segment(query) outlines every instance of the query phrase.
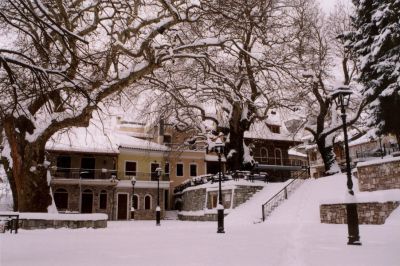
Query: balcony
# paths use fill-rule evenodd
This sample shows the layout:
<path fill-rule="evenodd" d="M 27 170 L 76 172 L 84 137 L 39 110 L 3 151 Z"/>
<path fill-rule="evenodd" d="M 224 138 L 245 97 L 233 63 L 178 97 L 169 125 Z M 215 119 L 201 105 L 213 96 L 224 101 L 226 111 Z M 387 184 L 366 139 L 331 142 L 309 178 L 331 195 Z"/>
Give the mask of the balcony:
<path fill-rule="evenodd" d="M 79 179 L 84 180 L 115 180 L 130 179 L 134 176 L 137 180 L 146 181 L 157 181 L 157 173 L 131 172 L 127 172 L 108 169 L 92 169 L 70 168 L 58 168 L 52 171 L 52 179 L 68 179 L 75 180 Z M 162 174 L 160 181 L 169 181 L 169 174 Z"/>
<path fill-rule="evenodd" d="M 291 159 L 275 157 L 254 157 L 254 160 L 258 162 L 259 164 L 274 165 L 293 166 L 306 166 L 308 165 L 306 161 L 304 161 L 297 159 Z"/>

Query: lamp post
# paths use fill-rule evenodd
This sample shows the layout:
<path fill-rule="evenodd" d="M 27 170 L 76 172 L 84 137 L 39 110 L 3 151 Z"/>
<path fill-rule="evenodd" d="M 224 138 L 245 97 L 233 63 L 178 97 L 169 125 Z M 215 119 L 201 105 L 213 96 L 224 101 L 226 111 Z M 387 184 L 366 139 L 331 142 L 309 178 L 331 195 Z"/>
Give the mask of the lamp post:
<path fill-rule="evenodd" d="M 156 226 L 160 226 L 161 209 L 160 206 L 159 187 L 159 183 L 162 172 L 162 170 L 159 166 L 155 171 L 157 172 L 157 199 L 156 216 Z"/>
<path fill-rule="evenodd" d="M 136 178 L 134 177 L 131 178 L 131 183 L 133 188 L 132 189 L 132 199 L 131 214 L 131 219 L 134 219 L 135 208 L 134 199 L 135 196 L 134 191 L 135 186 L 136 182 Z"/>
<path fill-rule="evenodd" d="M 217 138 L 217 139 L 215 143 L 215 149 L 218 155 L 219 169 L 219 188 L 218 193 L 219 193 L 218 197 L 219 199 L 217 208 L 218 214 L 217 213 L 218 219 L 218 228 L 217 233 L 225 233 L 224 228 L 224 207 L 222 202 L 222 198 L 221 179 L 222 165 L 221 161 L 221 157 L 223 153 L 224 149 L 224 144 L 220 138 L 221 137 Z"/>
<path fill-rule="evenodd" d="M 345 148 L 346 162 L 347 186 L 350 197 L 352 197 L 351 203 L 347 203 L 346 206 L 348 229 L 348 245 L 361 245 L 359 231 L 357 205 L 354 201 L 354 197 L 352 177 L 350 165 L 350 159 L 349 152 L 347 131 L 346 118 L 346 114 L 345 110 L 349 103 L 352 92 L 348 86 L 343 85 L 337 88 L 331 95 L 335 102 L 337 107 L 341 109 L 341 115 L 343 126 L 343 131 Z"/>

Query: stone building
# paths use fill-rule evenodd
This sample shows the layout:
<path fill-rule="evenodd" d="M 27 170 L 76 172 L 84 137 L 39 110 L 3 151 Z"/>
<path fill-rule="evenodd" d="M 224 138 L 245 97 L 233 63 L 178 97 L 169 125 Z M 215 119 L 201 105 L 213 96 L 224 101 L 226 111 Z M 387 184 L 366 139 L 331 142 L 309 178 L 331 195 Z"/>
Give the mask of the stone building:
<path fill-rule="evenodd" d="M 52 163 L 51 184 L 55 202 L 59 211 L 86 213 L 107 213 L 110 220 L 127 220 L 133 217 L 137 219 L 154 219 L 157 205 L 157 185 L 158 174 L 154 170 L 163 164 L 165 155 L 170 149 L 163 145 L 113 132 L 105 132 L 89 127 L 88 129 L 74 128 L 67 134 L 61 134 L 47 144 L 46 148 Z M 160 205 L 163 216 L 166 205 L 170 181 L 164 174 L 160 179 L 159 186 L 160 190 L 159 197 Z M 135 186 L 133 186 L 132 180 L 135 180 Z"/>

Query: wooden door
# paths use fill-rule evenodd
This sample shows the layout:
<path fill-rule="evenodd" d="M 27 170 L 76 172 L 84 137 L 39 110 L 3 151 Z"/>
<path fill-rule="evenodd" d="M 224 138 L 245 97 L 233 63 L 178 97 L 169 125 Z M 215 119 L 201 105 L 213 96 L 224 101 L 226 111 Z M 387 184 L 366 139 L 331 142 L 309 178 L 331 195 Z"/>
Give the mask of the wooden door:
<path fill-rule="evenodd" d="M 81 203 L 81 213 L 92 213 L 93 209 L 93 192 L 89 190 L 85 190 L 82 194 Z"/>
<path fill-rule="evenodd" d="M 118 194 L 117 207 L 118 205 L 117 218 L 119 220 L 127 220 L 127 214 L 128 200 L 128 195 L 126 194 Z"/>

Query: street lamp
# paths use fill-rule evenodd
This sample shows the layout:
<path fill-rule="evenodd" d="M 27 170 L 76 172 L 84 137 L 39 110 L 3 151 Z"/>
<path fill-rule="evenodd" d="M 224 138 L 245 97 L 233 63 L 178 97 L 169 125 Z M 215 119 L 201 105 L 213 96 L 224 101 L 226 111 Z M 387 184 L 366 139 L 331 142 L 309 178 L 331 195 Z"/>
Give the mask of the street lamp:
<path fill-rule="evenodd" d="M 220 137 L 222 137 L 223 136 L 219 136 L 215 142 L 215 151 L 216 151 L 218 155 L 219 169 L 219 197 L 218 195 L 219 200 L 217 208 L 218 214 L 218 228 L 217 233 L 225 233 L 224 228 L 224 207 L 222 202 L 222 198 L 221 179 L 221 175 L 222 169 L 221 165 L 222 165 L 221 161 L 221 157 L 224 151 L 224 146 L 225 146 Z"/>
<path fill-rule="evenodd" d="M 136 178 L 133 176 L 131 179 L 131 183 L 133 188 L 132 189 L 132 199 L 131 214 L 131 219 L 134 219 L 135 208 L 134 199 L 135 197 L 134 190 L 136 182 Z"/>
<path fill-rule="evenodd" d="M 348 142 L 347 130 L 346 119 L 346 115 L 345 110 L 349 103 L 352 92 L 348 86 L 343 85 L 337 88 L 331 95 L 335 102 L 337 107 L 341 109 L 341 114 L 343 126 L 344 141 L 345 147 L 346 162 L 347 184 L 348 191 L 351 197 L 354 197 L 352 177 L 350 165 L 350 160 Z M 348 229 L 348 245 L 361 245 L 359 231 L 357 205 L 356 203 L 347 203 L 346 206 Z M 351 201 L 354 202 L 354 200 Z"/>
<path fill-rule="evenodd" d="M 156 216 L 156 226 L 160 226 L 161 209 L 160 206 L 159 188 L 159 183 L 162 172 L 162 169 L 159 167 L 155 170 L 157 174 L 157 199 Z"/>

